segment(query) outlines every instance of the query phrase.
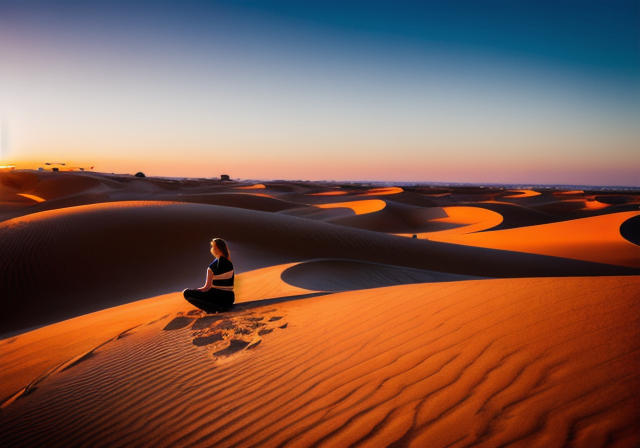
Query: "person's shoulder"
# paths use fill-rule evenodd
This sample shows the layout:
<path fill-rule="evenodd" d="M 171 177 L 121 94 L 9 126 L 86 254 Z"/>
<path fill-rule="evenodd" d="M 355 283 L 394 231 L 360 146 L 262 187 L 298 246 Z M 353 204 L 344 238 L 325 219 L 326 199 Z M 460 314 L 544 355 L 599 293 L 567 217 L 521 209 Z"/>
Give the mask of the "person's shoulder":
<path fill-rule="evenodd" d="M 225 257 L 221 257 L 220 261 L 220 265 L 228 266 L 233 267 L 233 264 L 231 260 Z"/>

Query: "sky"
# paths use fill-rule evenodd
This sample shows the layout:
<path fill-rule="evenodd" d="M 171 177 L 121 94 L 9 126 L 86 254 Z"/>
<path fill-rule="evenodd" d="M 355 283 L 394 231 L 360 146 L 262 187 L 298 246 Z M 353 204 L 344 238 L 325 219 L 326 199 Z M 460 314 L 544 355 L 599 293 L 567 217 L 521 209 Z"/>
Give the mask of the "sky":
<path fill-rule="evenodd" d="M 67 166 L 94 167 L 95 171 L 181 177 L 212 177 L 224 174 L 243 179 L 334 180 L 640 186 L 640 1 L 567 0 L 323 1 L 1 0 L 0 11 L 0 165 L 15 164 L 17 168 L 36 168 L 48 162 L 66 162 Z"/>

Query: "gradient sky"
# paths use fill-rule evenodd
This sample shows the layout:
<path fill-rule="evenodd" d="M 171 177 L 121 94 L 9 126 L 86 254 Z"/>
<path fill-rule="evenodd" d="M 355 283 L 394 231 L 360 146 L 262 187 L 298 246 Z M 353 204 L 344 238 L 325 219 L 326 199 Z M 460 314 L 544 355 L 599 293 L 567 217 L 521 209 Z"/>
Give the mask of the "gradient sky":
<path fill-rule="evenodd" d="M 18 168 L 44 166 L 44 162 L 63 162 L 84 167 L 94 165 L 96 171 L 210 178 L 225 173 L 235 178 L 559 184 L 640 186 L 640 1 L 458 1 L 193 1 L 1 0 L 0 5 L 0 164 L 16 163 Z"/>

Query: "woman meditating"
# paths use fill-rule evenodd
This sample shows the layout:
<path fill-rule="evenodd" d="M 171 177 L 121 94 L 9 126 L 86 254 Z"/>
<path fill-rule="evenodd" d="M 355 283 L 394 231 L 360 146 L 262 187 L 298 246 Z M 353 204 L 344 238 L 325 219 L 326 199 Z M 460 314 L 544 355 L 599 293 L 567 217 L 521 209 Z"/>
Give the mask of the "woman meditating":
<path fill-rule="evenodd" d="M 195 306 L 209 313 L 215 313 L 221 311 L 229 310 L 234 303 L 235 297 L 233 290 L 234 282 L 234 268 L 230 258 L 230 253 L 227 245 L 224 240 L 215 237 L 211 242 L 211 252 L 216 259 L 208 266 L 205 286 L 197 289 L 185 289 L 183 295 L 185 299 Z"/>

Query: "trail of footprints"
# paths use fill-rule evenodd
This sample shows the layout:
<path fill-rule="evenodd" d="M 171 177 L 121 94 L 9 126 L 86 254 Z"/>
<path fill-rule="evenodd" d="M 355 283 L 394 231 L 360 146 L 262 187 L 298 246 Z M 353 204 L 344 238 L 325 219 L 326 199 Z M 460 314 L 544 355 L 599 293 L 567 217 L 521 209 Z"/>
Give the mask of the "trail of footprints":
<path fill-rule="evenodd" d="M 181 313 L 165 326 L 164 331 L 171 331 L 191 326 L 193 345 L 200 347 L 206 346 L 211 350 L 211 354 L 214 359 L 225 358 L 239 353 L 246 350 L 252 350 L 262 342 L 262 337 L 275 331 L 287 328 L 288 323 L 282 321 L 283 317 L 275 314 L 277 310 L 274 309 L 260 312 L 249 311 L 238 313 L 207 314 L 199 310 L 193 310 L 186 313 Z"/>

